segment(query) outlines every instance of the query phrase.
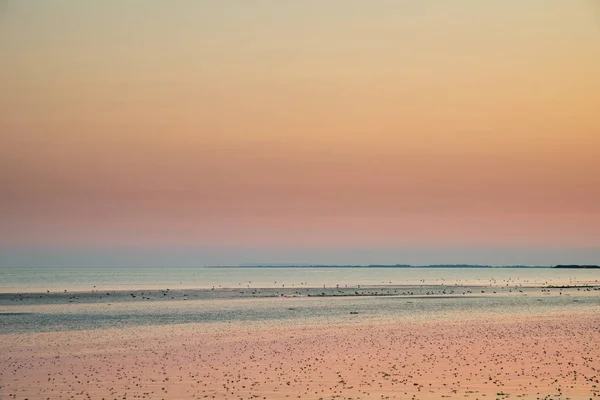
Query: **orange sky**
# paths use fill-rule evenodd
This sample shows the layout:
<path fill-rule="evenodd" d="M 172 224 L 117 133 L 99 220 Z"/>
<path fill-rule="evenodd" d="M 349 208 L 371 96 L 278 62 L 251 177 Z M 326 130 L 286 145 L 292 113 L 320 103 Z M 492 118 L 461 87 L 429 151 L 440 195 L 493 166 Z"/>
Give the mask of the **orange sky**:
<path fill-rule="evenodd" d="M 24 253 L 38 249 L 70 250 L 129 246 L 168 248 L 180 246 L 313 249 L 442 248 L 587 249 L 600 247 L 600 11 L 595 2 L 554 0 L 483 2 L 473 0 L 416 2 L 331 0 L 234 2 L 230 1 L 180 2 L 60 1 L 50 3 L 6 1 L 0 5 L 0 188 L 0 249 Z M 480 262 L 503 263 L 491 255 Z"/>

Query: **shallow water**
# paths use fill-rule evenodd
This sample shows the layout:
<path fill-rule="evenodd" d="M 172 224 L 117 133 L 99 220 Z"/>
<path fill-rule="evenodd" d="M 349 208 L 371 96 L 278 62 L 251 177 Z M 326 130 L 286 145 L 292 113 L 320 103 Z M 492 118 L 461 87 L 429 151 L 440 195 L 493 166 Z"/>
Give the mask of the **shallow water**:
<path fill-rule="evenodd" d="M 118 292 L 87 302 L 84 296 L 97 296 L 97 293 L 80 293 L 84 300 L 67 294 L 59 295 L 36 295 L 18 301 L 19 295 L 0 295 L 0 334 L 35 332 L 43 332 L 200 323 L 261 323 L 278 325 L 293 324 L 311 324 L 348 323 L 374 321 L 423 321 L 439 319 L 452 320 L 470 315 L 487 318 L 501 318 L 558 313 L 573 313 L 583 310 L 600 309 L 600 287 L 560 289 L 525 288 L 517 290 L 496 288 L 483 290 L 479 287 L 455 287 L 452 295 L 449 289 L 438 289 L 439 293 L 434 293 L 432 287 L 417 287 L 404 294 L 355 295 L 299 296 L 288 293 L 284 296 L 248 297 L 226 297 L 233 291 L 227 291 L 219 297 L 206 297 L 214 294 L 212 290 L 170 292 L 174 296 L 134 297 L 128 292 Z M 383 287 L 384 292 L 394 291 Z"/>
<path fill-rule="evenodd" d="M 374 321 L 403 321 L 443 319 L 450 320 L 467 316 L 490 318 L 505 318 L 550 313 L 569 313 L 584 310 L 600 310 L 600 270 L 559 270 L 547 268 L 510 268 L 504 269 L 464 268 L 188 268 L 170 269 L 148 268 L 121 269 L 107 268 L 102 269 L 68 268 L 55 270 L 40 268 L 25 269 L 2 269 L 0 293 L 0 334 L 81 330 L 195 323 L 269 324 L 273 325 L 347 323 Z"/>
<path fill-rule="evenodd" d="M 177 289 L 206 288 L 245 288 L 317 287 L 352 286 L 437 284 L 480 285 L 478 284 L 501 283 L 531 285 L 556 285 L 600 282 L 600 270 L 537 268 L 339 268 L 320 267 L 282 268 L 46 268 L 0 268 L 0 292 L 88 291 L 94 290 Z"/>

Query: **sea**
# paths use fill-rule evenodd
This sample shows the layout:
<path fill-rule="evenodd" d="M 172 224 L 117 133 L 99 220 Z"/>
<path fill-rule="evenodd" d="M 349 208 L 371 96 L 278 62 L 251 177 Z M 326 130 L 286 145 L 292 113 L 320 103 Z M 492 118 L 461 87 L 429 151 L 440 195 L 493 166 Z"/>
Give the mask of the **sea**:
<path fill-rule="evenodd" d="M 511 318 L 530 315 L 587 312 L 600 312 L 600 269 L 515 268 L 351 267 L 210 267 L 188 268 L 39 268 L 0 268 L 0 334 L 11 334 L 136 327 L 179 324 L 276 324 L 382 323 L 414 320 L 457 319 L 475 315 L 484 318 Z"/>

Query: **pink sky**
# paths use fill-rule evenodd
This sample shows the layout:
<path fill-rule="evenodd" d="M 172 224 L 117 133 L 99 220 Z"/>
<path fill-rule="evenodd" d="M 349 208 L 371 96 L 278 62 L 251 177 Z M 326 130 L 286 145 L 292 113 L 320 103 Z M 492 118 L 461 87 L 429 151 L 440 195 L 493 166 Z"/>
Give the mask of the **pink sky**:
<path fill-rule="evenodd" d="M 600 9 L 588 1 L 420 2 L 361 1 L 245 2 L 212 1 L 174 5 L 149 0 L 141 7 L 114 1 L 38 3 L 8 1 L 0 10 L 0 227 L 0 247 L 4 252 L 69 251 L 131 247 L 147 248 L 310 249 L 470 249 L 481 255 L 481 262 L 503 263 L 497 256 L 484 257 L 481 249 L 582 249 L 586 254 L 600 245 L 600 26 Z"/>

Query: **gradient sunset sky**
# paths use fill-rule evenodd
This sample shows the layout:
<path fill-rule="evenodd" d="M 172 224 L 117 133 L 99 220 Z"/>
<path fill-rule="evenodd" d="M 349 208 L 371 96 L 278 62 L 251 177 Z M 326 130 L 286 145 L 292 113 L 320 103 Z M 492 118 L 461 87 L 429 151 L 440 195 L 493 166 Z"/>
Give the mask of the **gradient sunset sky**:
<path fill-rule="evenodd" d="M 193 265 L 255 263 L 465 263 L 510 264 L 600 263 L 600 3 L 592 0 L 415 1 L 379 0 L 50 1 L 0 1 L 0 265 Z"/>

